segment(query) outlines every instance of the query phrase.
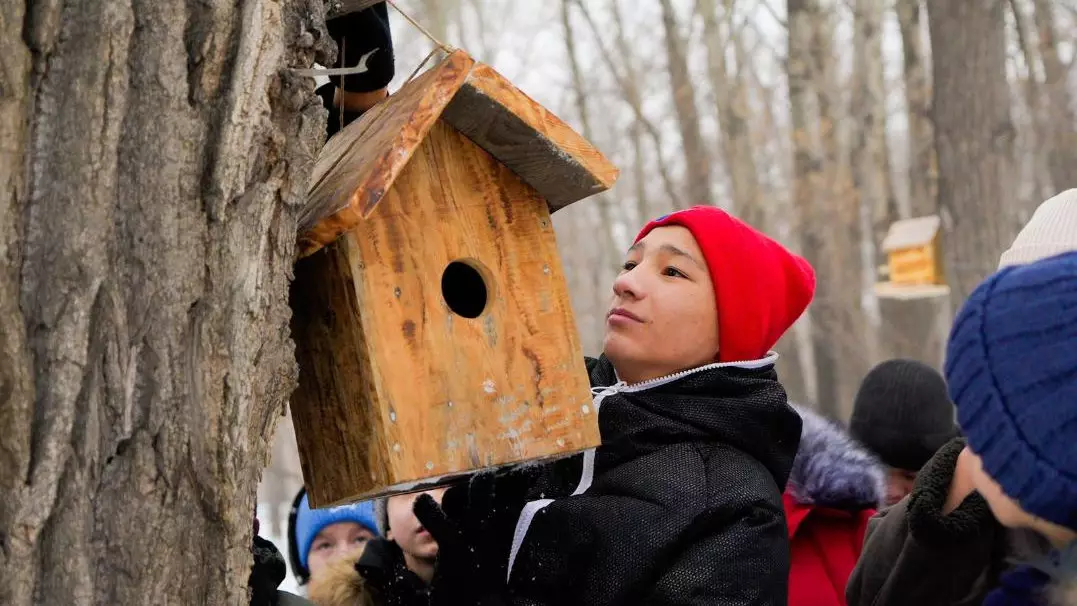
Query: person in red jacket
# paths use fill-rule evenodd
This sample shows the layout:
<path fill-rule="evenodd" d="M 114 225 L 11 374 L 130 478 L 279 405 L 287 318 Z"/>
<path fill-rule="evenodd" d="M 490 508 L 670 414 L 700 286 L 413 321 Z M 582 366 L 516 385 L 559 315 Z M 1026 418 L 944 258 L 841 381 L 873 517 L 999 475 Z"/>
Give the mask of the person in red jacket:
<path fill-rule="evenodd" d="M 845 587 L 861 553 L 868 522 L 886 496 L 886 474 L 884 466 L 837 425 L 802 407 L 795 407 L 803 420 L 802 437 L 783 496 L 789 534 L 791 558 L 788 605 L 793 606 L 845 606 Z"/>

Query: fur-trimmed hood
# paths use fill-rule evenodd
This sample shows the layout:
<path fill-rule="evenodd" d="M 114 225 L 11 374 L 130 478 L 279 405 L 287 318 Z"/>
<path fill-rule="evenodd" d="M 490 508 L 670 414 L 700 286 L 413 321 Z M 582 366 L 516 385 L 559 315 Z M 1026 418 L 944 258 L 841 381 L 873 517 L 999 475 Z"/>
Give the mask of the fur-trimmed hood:
<path fill-rule="evenodd" d="M 342 558 L 329 564 L 323 572 L 316 576 L 311 578 L 309 588 L 309 599 L 318 606 L 375 606 L 372 597 L 366 589 L 364 580 L 357 571 L 355 566 L 360 554 L 356 553 L 349 557 Z"/>
<path fill-rule="evenodd" d="M 803 406 L 793 405 L 803 420 L 802 436 L 786 489 L 797 503 L 842 509 L 862 509 L 879 507 L 884 500 L 886 492 L 885 469 L 877 459 L 853 439 L 839 426 Z"/>

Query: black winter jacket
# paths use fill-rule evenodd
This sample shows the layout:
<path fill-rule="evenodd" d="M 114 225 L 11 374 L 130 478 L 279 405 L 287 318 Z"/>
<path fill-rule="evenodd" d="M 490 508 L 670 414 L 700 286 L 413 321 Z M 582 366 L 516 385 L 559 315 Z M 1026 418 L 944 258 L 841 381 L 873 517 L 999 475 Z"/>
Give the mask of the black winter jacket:
<path fill-rule="evenodd" d="M 517 549 L 508 578 L 509 603 L 519 605 L 705 604 L 709 605 L 786 604 L 789 554 L 781 494 L 798 447 L 802 420 L 790 406 L 770 361 L 748 368 L 710 366 L 638 386 L 618 384 L 612 365 L 604 358 L 587 360 L 592 386 L 616 386 L 598 394 L 602 446 L 595 452 L 591 485 L 577 495 L 586 456 L 578 455 L 547 466 L 531 490 L 531 498 L 554 499 L 528 506 L 536 511 L 528 526 L 523 519 L 516 528 Z"/>

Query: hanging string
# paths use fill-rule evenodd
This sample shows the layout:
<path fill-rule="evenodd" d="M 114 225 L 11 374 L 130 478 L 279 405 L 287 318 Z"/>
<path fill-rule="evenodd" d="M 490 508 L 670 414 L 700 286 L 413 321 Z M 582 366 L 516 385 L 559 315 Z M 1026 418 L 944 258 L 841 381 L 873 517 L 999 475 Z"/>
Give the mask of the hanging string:
<path fill-rule="evenodd" d="M 339 89 L 333 91 L 334 96 L 340 96 L 338 108 L 338 128 L 342 128 L 345 124 L 345 113 L 344 109 L 345 105 L 344 95 L 345 87 L 344 82 L 346 74 L 341 74 L 340 79 L 340 84 Z M 346 37 L 341 39 L 340 63 L 343 68 L 346 53 Z M 363 63 L 362 58 L 360 58 L 360 67 Z"/>
<path fill-rule="evenodd" d="M 440 49 L 448 53 L 452 52 L 456 49 L 441 41 L 433 35 L 409 15 L 401 9 L 397 5 L 393 0 L 385 0 L 388 4 L 424 35 Z"/>
<path fill-rule="evenodd" d="M 426 29 L 398 6 L 393 0 L 385 0 L 391 7 L 432 42 L 435 46 L 417 66 L 405 81 L 405 83 L 410 82 L 423 68 L 428 63 L 430 59 L 440 51 L 450 55 L 456 49 L 440 40 Z"/>

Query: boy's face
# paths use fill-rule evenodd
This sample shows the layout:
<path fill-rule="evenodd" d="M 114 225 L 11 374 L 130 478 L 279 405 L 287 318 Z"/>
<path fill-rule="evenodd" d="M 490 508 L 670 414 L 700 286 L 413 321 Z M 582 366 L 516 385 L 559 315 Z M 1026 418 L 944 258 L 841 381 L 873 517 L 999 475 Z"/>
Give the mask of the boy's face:
<path fill-rule="evenodd" d="M 430 494 L 439 505 L 446 489 L 442 488 L 422 493 L 416 493 L 397 495 L 390 497 L 387 503 L 387 513 L 389 529 L 386 536 L 397 544 L 406 555 L 419 560 L 432 560 L 437 556 L 438 546 L 431 534 L 423 527 L 413 512 L 414 503 L 420 494 Z"/>
<path fill-rule="evenodd" d="M 340 558 L 360 551 L 368 541 L 374 538 L 374 532 L 355 522 L 339 522 L 325 527 L 314 537 L 307 559 L 311 578 L 315 577 L 332 562 Z"/>
<path fill-rule="evenodd" d="M 975 488 L 987 502 L 995 518 L 1004 526 L 1011 528 L 1023 528 L 1032 530 L 1044 536 L 1057 546 L 1065 545 L 1077 539 L 1076 532 L 1034 516 L 1023 510 L 1019 504 L 1004 493 L 1000 485 L 991 478 L 983 468 L 981 458 L 970 451 L 970 475 Z"/>
<path fill-rule="evenodd" d="M 665 226 L 653 230 L 629 250 L 621 272 L 614 282 L 604 342 L 604 351 L 622 378 L 629 382 L 650 379 L 715 361 L 718 353 L 718 322 L 715 292 L 702 250 L 688 229 L 680 226 Z"/>

